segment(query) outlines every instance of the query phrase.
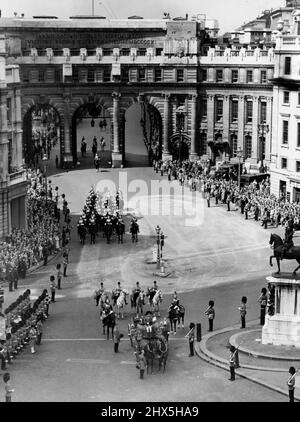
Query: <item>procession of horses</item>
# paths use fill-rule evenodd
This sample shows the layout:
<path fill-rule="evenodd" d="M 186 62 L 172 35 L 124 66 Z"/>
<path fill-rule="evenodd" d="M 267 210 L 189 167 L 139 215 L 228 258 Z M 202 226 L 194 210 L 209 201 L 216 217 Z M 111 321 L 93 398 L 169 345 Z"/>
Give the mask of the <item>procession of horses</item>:
<path fill-rule="evenodd" d="M 123 244 L 126 229 L 123 212 L 124 202 L 120 191 L 117 191 L 114 195 L 109 192 L 101 193 L 97 191 L 97 193 L 92 186 L 87 198 L 77 225 L 77 231 L 80 239 L 80 243 L 84 246 L 88 233 L 90 236 L 90 244 L 95 244 L 98 233 L 102 232 L 107 244 L 111 242 L 113 236 L 115 235 L 119 244 Z M 131 235 L 132 242 L 138 242 L 139 225 L 138 225 L 136 217 L 133 216 L 130 223 L 129 231 Z"/>
<path fill-rule="evenodd" d="M 95 291 L 94 296 L 97 306 L 99 306 L 100 318 L 102 322 L 103 333 L 109 341 L 110 335 L 113 339 L 113 333 L 118 319 L 124 319 L 124 316 L 129 317 L 128 328 L 128 335 L 136 356 L 143 350 L 147 365 L 147 373 L 153 373 L 154 362 L 157 361 L 159 371 L 165 371 L 168 355 L 168 340 L 169 334 L 176 334 L 176 330 L 179 325 L 184 329 L 184 320 L 185 308 L 180 303 L 175 293 L 168 312 L 168 318 L 159 319 L 160 315 L 160 305 L 163 300 L 163 294 L 161 290 L 157 288 L 156 283 L 145 291 L 139 287 L 139 282 L 130 294 L 126 289 L 121 287 L 121 283 L 118 281 L 118 287 L 110 292 L 103 289 L 103 283 L 101 283 L 101 288 Z M 131 308 L 125 313 L 127 306 Z"/>

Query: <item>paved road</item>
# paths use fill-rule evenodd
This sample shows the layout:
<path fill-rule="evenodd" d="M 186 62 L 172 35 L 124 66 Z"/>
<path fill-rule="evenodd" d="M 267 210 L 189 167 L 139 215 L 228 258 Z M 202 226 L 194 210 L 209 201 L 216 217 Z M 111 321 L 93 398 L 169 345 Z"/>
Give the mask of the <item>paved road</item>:
<path fill-rule="evenodd" d="M 92 298 L 93 292 L 100 279 L 104 280 L 106 288 L 111 289 L 119 279 L 130 291 L 138 279 L 143 287 L 152 286 L 154 267 L 145 262 L 150 258 L 155 240 L 153 227 L 159 223 L 167 236 L 164 256 L 168 258 L 167 267 L 171 274 L 168 278 L 157 280 L 164 294 L 161 313 L 165 316 L 170 302 L 170 294 L 176 289 L 182 302 L 186 308 L 186 328 L 191 321 L 202 323 L 202 329 L 207 330 L 207 322 L 203 313 L 210 299 L 215 299 L 216 305 L 215 328 L 221 328 L 238 322 L 240 298 L 245 294 L 248 298 L 248 320 L 257 319 L 259 310 L 257 300 L 260 290 L 265 284 L 265 276 L 270 274 L 267 263 L 270 252 L 267 245 L 270 234 L 252 221 L 245 221 L 235 212 L 227 213 L 225 207 L 212 207 L 207 210 L 201 198 L 199 210 L 203 212 L 200 225 L 188 227 L 180 216 L 143 215 L 140 221 L 141 232 L 138 244 L 132 244 L 128 234 L 125 245 L 118 245 L 115 241 L 108 246 L 100 236 L 96 245 L 81 247 L 74 232 L 72 240 L 68 276 L 63 282 L 55 304 L 51 305 L 51 315 L 45 326 L 44 340 L 36 355 L 32 355 L 26 350 L 11 366 L 12 381 L 16 390 L 14 400 L 26 401 L 286 401 L 285 397 L 239 378 L 235 383 L 228 382 L 228 373 L 208 365 L 196 357 L 188 358 L 188 345 L 184 337 L 188 328 L 180 329 L 170 340 L 170 351 L 166 373 L 149 375 L 143 381 L 138 379 L 138 374 L 134 364 L 134 358 L 127 336 L 127 323 L 131 315 L 130 308 L 126 309 L 125 319 L 120 322 L 120 329 L 125 335 L 120 346 L 120 354 L 114 354 L 112 340 L 107 341 L 102 334 L 97 309 Z M 116 181 L 120 170 L 115 170 L 99 173 L 83 170 L 70 172 L 52 177 L 52 183 L 67 195 L 72 213 L 76 216 L 80 213 L 91 185 L 95 185 L 104 176 Z M 32 289 L 32 296 L 37 296 L 44 287 L 49 285 L 49 277 L 54 271 L 56 260 L 46 267 L 38 270 L 23 283 Z M 130 182 L 143 176 L 143 180 L 148 182 L 151 177 L 159 179 L 150 169 L 140 169 L 131 168 L 127 175 Z M 139 215 L 138 207 L 133 208 L 132 194 L 127 196 L 129 212 Z M 145 202 L 145 196 L 140 194 L 140 199 Z M 174 202 L 178 201 L 178 196 L 174 196 Z"/>

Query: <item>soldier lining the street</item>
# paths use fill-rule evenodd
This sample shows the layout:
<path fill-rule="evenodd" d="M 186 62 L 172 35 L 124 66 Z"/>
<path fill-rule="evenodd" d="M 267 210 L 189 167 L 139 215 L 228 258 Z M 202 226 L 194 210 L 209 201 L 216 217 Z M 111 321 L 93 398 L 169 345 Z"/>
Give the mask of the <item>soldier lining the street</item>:
<path fill-rule="evenodd" d="M 230 355 L 229 362 L 230 372 L 230 376 L 229 380 L 232 381 L 236 380 L 235 379 L 235 374 L 236 360 L 236 356 L 237 350 L 232 344 L 230 347 Z"/>
<path fill-rule="evenodd" d="M 291 366 L 289 369 L 289 374 L 290 374 L 289 378 L 287 382 L 289 394 L 289 402 L 294 402 L 294 397 L 295 383 L 295 379 L 296 371 L 295 367 Z"/>
<path fill-rule="evenodd" d="M 215 301 L 211 300 L 209 302 L 209 306 L 205 312 L 205 316 L 206 314 L 208 317 L 209 327 L 209 331 L 213 331 L 213 322 L 215 317 L 214 302 Z"/>
<path fill-rule="evenodd" d="M 55 302 L 55 297 L 56 287 L 55 278 L 52 274 L 52 276 L 50 276 L 50 284 L 51 298 L 51 302 Z"/>
<path fill-rule="evenodd" d="M 267 304 L 268 298 L 267 294 L 267 290 L 266 288 L 262 288 L 261 290 L 261 294 L 258 300 L 258 301 L 260 304 L 260 325 L 264 325 L 265 323 L 265 317 Z"/>
<path fill-rule="evenodd" d="M 240 310 L 241 322 L 241 328 L 245 328 L 246 326 L 246 322 L 245 317 L 247 312 L 246 309 L 247 297 L 245 296 L 243 296 L 241 300 L 241 306 L 238 307 L 239 312 Z"/>
<path fill-rule="evenodd" d="M 11 399 L 12 393 L 16 390 L 12 389 L 10 382 L 10 375 L 7 371 L 3 376 L 3 380 L 5 384 L 5 401 L 7 402 L 11 402 Z"/>
<path fill-rule="evenodd" d="M 195 323 L 191 322 L 189 326 L 190 331 L 189 331 L 187 335 L 189 340 L 189 347 L 190 351 L 189 356 L 190 357 L 194 356 L 194 349 L 195 331 Z"/>

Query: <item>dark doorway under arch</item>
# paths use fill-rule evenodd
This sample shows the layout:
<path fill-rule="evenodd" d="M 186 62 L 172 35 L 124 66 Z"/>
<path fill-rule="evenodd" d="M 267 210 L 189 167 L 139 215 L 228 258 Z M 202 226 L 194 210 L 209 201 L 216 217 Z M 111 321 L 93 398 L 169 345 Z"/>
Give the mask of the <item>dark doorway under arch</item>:
<path fill-rule="evenodd" d="M 171 139 L 169 143 L 169 151 L 171 155 L 172 153 L 173 160 L 177 160 L 182 161 L 189 159 L 190 141 L 188 137 L 183 135 L 176 135 L 171 138 Z"/>
<path fill-rule="evenodd" d="M 111 165 L 112 135 L 112 118 L 106 109 L 98 103 L 94 102 L 89 102 L 77 108 L 72 117 L 72 152 L 74 165 L 80 164 L 80 168 L 92 168 L 94 165 L 94 156 L 96 151 L 100 158 L 100 167 L 107 167 Z M 81 148 L 83 136 L 87 145 L 85 154 L 82 152 Z M 95 139 L 96 148 L 93 150 L 93 141 Z"/>
<path fill-rule="evenodd" d="M 37 167 L 41 165 L 43 155 L 46 154 L 51 166 L 55 167 L 59 166 L 62 158 L 63 148 L 61 140 L 61 135 L 62 131 L 61 126 L 61 119 L 57 110 L 49 104 L 34 104 L 26 113 L 23 119 L 23 145 L 25 162 L 28 166 Z"/>

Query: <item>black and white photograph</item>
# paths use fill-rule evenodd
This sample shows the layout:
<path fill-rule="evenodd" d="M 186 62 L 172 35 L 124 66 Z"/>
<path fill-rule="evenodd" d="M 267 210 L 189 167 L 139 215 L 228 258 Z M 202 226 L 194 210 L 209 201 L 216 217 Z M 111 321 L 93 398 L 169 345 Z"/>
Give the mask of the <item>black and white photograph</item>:
<path fill-rule="evenodd" d="M 29 0 L 0 1 L 0 401 L 3 411 L 15 408 L 13 403 L 94 404 L 98 416 L 132 419 L 143 416 L 200 417 L 204 403 L 280 403 L 300 401 L 300 0 L 127 0 L 71 0 L 44 2 Z"/>

